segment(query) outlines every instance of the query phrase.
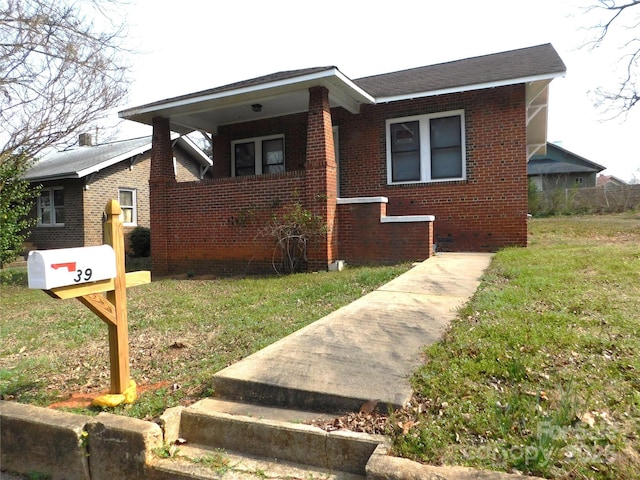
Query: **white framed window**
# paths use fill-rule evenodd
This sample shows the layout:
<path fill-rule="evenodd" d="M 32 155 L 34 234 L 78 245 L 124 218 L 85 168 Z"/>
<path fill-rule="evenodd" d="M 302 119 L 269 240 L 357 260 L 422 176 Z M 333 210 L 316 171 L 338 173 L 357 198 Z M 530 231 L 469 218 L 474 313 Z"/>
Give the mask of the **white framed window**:
<path fill-rule="evenodd" d="M 119 201 L 122 211 L 120 219 L 124 226 L 133 226 L 137 225 L 137 208 L 136 189 L 120 188 L 118 192 Z"/>
<path fill-rule="evenodd" d="M 43 188 L 40 192 L 37 203 L 37 220 L 38 226 L 64 226 L 65 219 L 64 216 L 64 191 L 62 187 L 55 187 L 53 188 Z"/>
<path fill-rule="evenodd" d="M 420 183 L 459 180 L 464 180 L 466 176 L 465 127 L 463 109 L 447 112 L 391 119 L 386 120 L 387 154 L 387 184 L 410 183 Z"/>
<path fill-rule="evenodd" d="M 265 174 L 281 173 L 285 171 L 284 154 L 284 135 L 280 135 L 266 136 L 232 141 L 231 154 L 232 152 L 232 176 L 258 175 Z"/>

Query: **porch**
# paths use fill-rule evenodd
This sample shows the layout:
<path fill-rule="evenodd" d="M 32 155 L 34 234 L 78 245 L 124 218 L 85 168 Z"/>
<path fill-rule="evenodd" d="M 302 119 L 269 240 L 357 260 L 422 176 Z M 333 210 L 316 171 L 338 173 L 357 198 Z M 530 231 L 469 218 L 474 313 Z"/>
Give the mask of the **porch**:
<path fill-rule="evenodd" d="M 433 218 L 407 219 L 391 222 L 386 216 L 386 202 L 379 199 L 372 202 L 338 200 L 338 176 L 331 109 L 342 109 L 352 115 L 359 114 L 361 104 L 373 101 L 368 95 L 333 67 L 289 78 L 290 72 L 228 88 L 218 89 L 139 108 L 122 116 L 153 125 L 150 188 L 151 241 L 152 271 L 157 275 L 186 272 L 220 274 L 256 274 L 273 272 L 275 239 L 263 234 L 270 219 L 281 218 L 296 205 L 326 224 L 326 232 L 307 244 L 306 263 L 307 270 L 326 270 L 330 264 L 339 259 L 351 264 L 392 263 L 409 260 L 424 260 L 431 254 L 433 241 Z M 214 139 L 214 180 L 178 184 L 174 177 L 171 144 L 171 131 L 192 131 L 197 129 L 210 132 Z"/>

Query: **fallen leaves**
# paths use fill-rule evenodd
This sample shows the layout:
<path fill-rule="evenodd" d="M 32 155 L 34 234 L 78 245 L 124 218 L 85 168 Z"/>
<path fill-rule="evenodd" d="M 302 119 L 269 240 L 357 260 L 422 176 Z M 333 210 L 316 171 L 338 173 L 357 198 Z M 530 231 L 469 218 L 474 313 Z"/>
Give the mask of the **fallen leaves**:
<path fill-rule="evenodd" d="M 385 434 L 388 417 L 376 411 L 368 413 L 350 413 L 341 417 L 336 418 L 332 420 L 317 420 L 309 423 L 328 432 L 340 430 L 348 430 L 356 432 L 374 434 Z"/>

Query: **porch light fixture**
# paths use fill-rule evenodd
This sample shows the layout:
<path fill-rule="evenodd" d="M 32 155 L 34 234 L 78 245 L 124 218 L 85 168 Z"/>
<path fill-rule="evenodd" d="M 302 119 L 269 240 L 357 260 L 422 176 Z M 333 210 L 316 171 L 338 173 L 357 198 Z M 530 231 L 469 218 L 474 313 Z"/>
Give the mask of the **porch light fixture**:
<path fill-rule="evenodd" d="M 262 110 L 262 104 L 256 103 L 257 104 L 252 104 L 251 107 L 253 112 L 261 112 Z"/>

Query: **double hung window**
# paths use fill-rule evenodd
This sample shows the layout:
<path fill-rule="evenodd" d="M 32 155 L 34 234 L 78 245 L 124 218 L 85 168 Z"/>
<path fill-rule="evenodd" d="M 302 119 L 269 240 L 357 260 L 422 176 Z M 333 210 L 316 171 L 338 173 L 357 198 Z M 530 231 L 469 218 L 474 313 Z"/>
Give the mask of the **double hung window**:
<path fill-rule="evenodd" d="M 61 188 L 43 188 L 40 192 L 37 203 L 37 213 L 38 217 L 37 221 L 39 226 L 63 226 L 65 221 L 64 212 L 64 190 Z"/>
<path fill-rule="evenodd" d="M 120 218 L 123 224 L 123 225 L 132 226 L 137 225 L 136 191 L 135 189 L 121 188 L 119 191 L 119 201 L 122 211 Z"/>
<path fill-rule="evenodd" d="M 461 180 L 465 178 L 465 154 L 464 111 L 454 111 L 435 114 L 407 117 L 387 120 L 387 168 L 388 184 L 401 183 L 434 182 L 440 181 Z"/>
<path fill-rule="evenodd" d="M 232 141 L 232 168 L 233 176 L 255 175 L 281 173 L 285 171 L 284 148 L 284 135 L 274 135 L 276 136 L 261 137 Z"/>

